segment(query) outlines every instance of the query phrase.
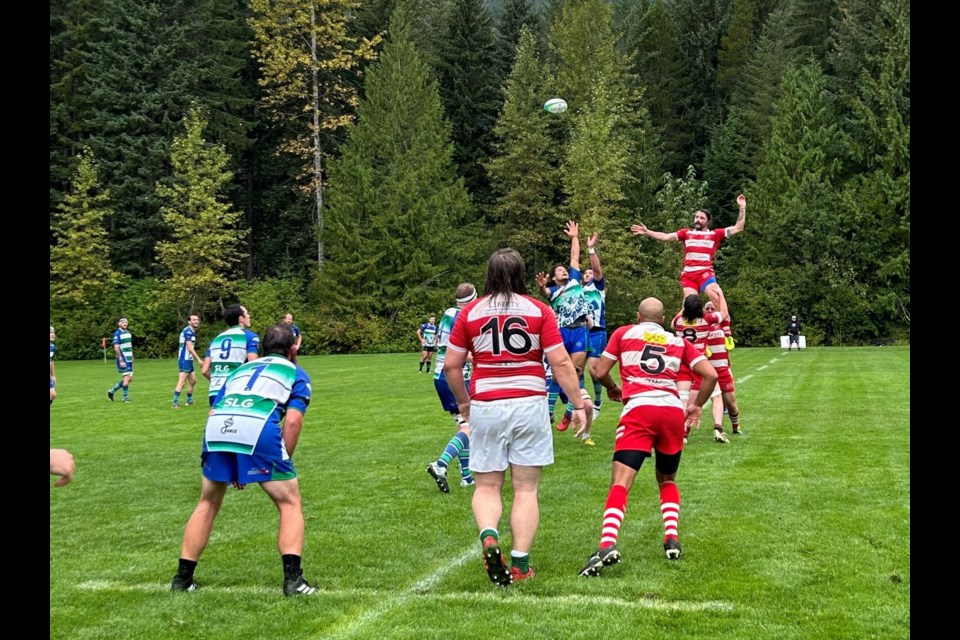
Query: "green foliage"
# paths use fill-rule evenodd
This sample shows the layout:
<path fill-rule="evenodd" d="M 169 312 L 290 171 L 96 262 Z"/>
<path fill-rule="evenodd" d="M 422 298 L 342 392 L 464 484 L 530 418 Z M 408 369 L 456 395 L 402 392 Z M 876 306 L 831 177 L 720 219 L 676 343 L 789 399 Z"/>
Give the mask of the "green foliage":
<path fill-rule="evenodd" d="M 524 27 L 531 32 L 535 39 L 537 35 L 541 30 L 540 19 L 533 0 L 505 0 L 497 24 L 497 58 L 501 77 L 506 78 L 511 72 L 513 68 Z"/>
<path fill-rule="evenodd" d="M 379 60 L 367 74 L 365 96 L 358 109 L 358 124 L 352 128 L 340 161 L 332 167 L 329 220 L 325 236 L 330 258 L 322 273 L 323 309 L 337 317 L 375 316 L 393 323 L 403 309 L 437 309 L 461 280 L 473 275 L 486 249 L 482 228 L 473 220 L 470 199 L 454 169 L 448 126 L 443 119 L 437 88 L 413 47 L 403 10 L 395 11 L 389 37 Z"/>
<path fill-rule="evenodd" d="M 81 306 L 93 301 L 115 284 L 117 276 L 110 266 L 108 236 L 103 222 L 112 214 L 109 190 L 103 189 L 98 174 L 97 165 L 91 150 L 87 149 L 78 156 L 71 190 L 58 207 L 58 214 L 54 217 L 55 225 L 51 230 L 56 242 L 50 251 L 50 293 L 52 299 L 62 299 L 63 303 Z"/>
<path fill-rule="evenodd" d="M 495 35 L 492 20 L 482 0 L 453 0 L 444 36 L 437 45 L 438 58 L 436 64 L 439 94 L 447 118 L 451 125 L 451 138 L 454 149 L 453 157 L 466 188 L 478 205 L 490 205 L 493 201 L 485 165 L 491 155 L 492 130 L 503 99 L 501 92 L 502 77 L 499 72 Z"/>
<path fill-rule="evenodd" d="M 307 302 L 309 298 L 305 298 L 303 288 L 297 280 L 274 278 L 267 278 L 262 280 L 239 283 L 236 288 L 236 295 L 234 299 L 226 300 L 225 304 L 238 303 L 244 305 L 252 316 L 252 329 L 262 336 L 269 327 L 282 321 L 286 313 L 292 313 L 298 326 L 306 333 Z M 305 339 L 302 347 L 306 355 L 310 342 Z M 221 321 L 221 331 L 227 328 Z"/>
<path fill-rule="evenodd" d="M 362 61 L 372 59 L 379 35 L 370 40 L 355 35 L 347 28 L 353 12 L 360 4 L 357 0 L 252 0 L 249 23 L 254 33 L 254 55 L 260 66 L 259 82 L 264 90 L 260 102 L 270 120 L 284 126 L 289 132 L 279 150 L 301 159 L 300 188 L 313 197 L 318 266 L 322 267 L 325 260 L 323 236 L 325 210 L 323 189 L 324 183 L 323 163 L 336 145 L 336 135 L 341 128 L 352 122 L 357 101 L 357 88 L 345 78 L 356 69 Z"/>
<path fill-rule="evenodd" d="M 504 88 L 505 102 L 493 132 L 496 137 L 494 144 L 495 154 L 487 166 L 498 197 L 495 211 L 497 218 L 497 245 L 515 248 L 529 264 L 544 264 L 555 251 L 554 238 L 544 233 L 544 229 L 560 229 L 564 223 L 555 204 L 559 195 L 558 153 L 550 132 L 552 115 L 544 111 L 542 105 L 548 81 L 537 52 L 537 42 L 532 31 L 524 27 L 521 31 L 515 62 Z"/>
<path fill-rule="evenodd" d="M 234 279 L 235 268 L 244 256 L 243 243 L 246 232 L 240 225 L 240 216 L 224 198 L 223 191 L 233 175 L 226 168 L 230 159 L 222 145 L 207 143 L 202 134 L 207 124 L 205 115 L 199 108 L 189 111 L 184 121 L 185 132 L 174 139 L 171 148 L 172 177 L 157 183 L 156 192 L 166 202 L 160 211 L 171 232 L 171 240 L 158 243 L 156 251 L 159 260 L 171 275 L 163 280 L 164 290 L 157 306 L 173 305 L 185 316 L 213 309 L 213 303 L 222 302 L 223 297 L 229 295 Z"/>
<path fill-rule="evenodd" d="M 754 40 L 752 31 L 755 19 L 755 0 L 733 0 L 731 13 L 726 31 L 721 39 L 719 51 L 717 57 L 717 86 L 725 97 L 729 97 L 736 85 L 743 67 L 746 63 Z"/>

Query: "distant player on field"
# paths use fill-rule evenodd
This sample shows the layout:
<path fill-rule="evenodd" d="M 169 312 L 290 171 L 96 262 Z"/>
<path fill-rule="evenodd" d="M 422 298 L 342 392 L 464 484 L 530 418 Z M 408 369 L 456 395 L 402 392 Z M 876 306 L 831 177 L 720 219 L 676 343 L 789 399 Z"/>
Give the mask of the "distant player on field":
<path fill-rule="evenodd" d="M 114 401 L 114 393 L 122 387 L 122 394 L 123 402 L 129 402 L 129 385 L 132 379 L 133 369 L 132 335 L 128 329 L 128 318 L 121 318 L 118 322 L 118 328 L 113 335 L 113 344 L 117 369 L 121 376 L 119 381 L 107 391 L 107 396 L 110 401 Z"/>
<path fill-rule="evenodd" d="M 193 394 L 196 384 L 195 363 L 200 363 L 201 359 L 195 350 L 196 332 L 200 322 L 199 316 L 190 314 L 187 326 L 182 329 L 179 336 L 178 361 L 178 381 L 175 387 L 172 404 L 172 408 L 179 409 L 179 402 L 184 383 L 188 383 L 186 406 L 191 406 L 193 402 Z"/>
<path fill-rule="evenodd" d="M 56 383 L 54 362 L 55 356 L 55 343 L 56 335 L 52 324 L 50 327 L 50 403 L 51 405 L 56 396 L 55 387 L 55 381 Z"/>
<path fill-rule="evenodd" d="M 429 373 L 431 364 L 431 357 L 436 348 L 435 341 L 437 330 L 435 316 L 430 316 L 427 322 L 422 323 L 418 328 L 417 333 L 422 348 L 421 359 L 419 363 L 419 373 L 423 373 L 423 366 L 425 362 Z"/>

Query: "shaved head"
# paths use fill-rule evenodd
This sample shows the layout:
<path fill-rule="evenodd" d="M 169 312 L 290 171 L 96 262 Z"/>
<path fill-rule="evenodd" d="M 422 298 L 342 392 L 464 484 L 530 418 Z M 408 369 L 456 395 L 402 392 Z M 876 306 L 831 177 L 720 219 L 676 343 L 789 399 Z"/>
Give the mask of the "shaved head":
<path fill-rule="evenodd" d="M 660 323 L 664 320 L 664 307 L 662 302 L 658 299 L 651 297 L 643 299 L 638 308 L 638 319 L 642 322 L 646 321 Z"/>

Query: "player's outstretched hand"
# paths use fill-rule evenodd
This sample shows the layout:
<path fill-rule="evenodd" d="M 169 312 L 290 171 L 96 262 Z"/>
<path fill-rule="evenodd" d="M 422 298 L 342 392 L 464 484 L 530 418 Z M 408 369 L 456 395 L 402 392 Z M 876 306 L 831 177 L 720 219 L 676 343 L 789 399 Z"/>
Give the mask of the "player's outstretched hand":
<path fill-rule="evenodd" d="M 631 230 L 633 234 L 638 235 L 647 235 L 649 230 L 644 224 L 640 223 L 631 226 Z"/>

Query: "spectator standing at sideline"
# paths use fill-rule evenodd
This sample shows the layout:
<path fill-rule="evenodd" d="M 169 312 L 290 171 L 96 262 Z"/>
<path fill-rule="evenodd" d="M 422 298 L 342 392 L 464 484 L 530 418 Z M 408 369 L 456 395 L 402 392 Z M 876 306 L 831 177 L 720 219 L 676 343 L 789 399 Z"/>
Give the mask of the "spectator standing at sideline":
<path fill-rule="evenodd" d="M 788 351 L 792 350 L 792 346 L 796 344 L 798 352 L 800 349 L 800 343 L 799 339 L 802 328 L 801 324 L 798 320 L 796 315 L 792 315 L 786 326 L 786 332 L 788 336 Z"/>

